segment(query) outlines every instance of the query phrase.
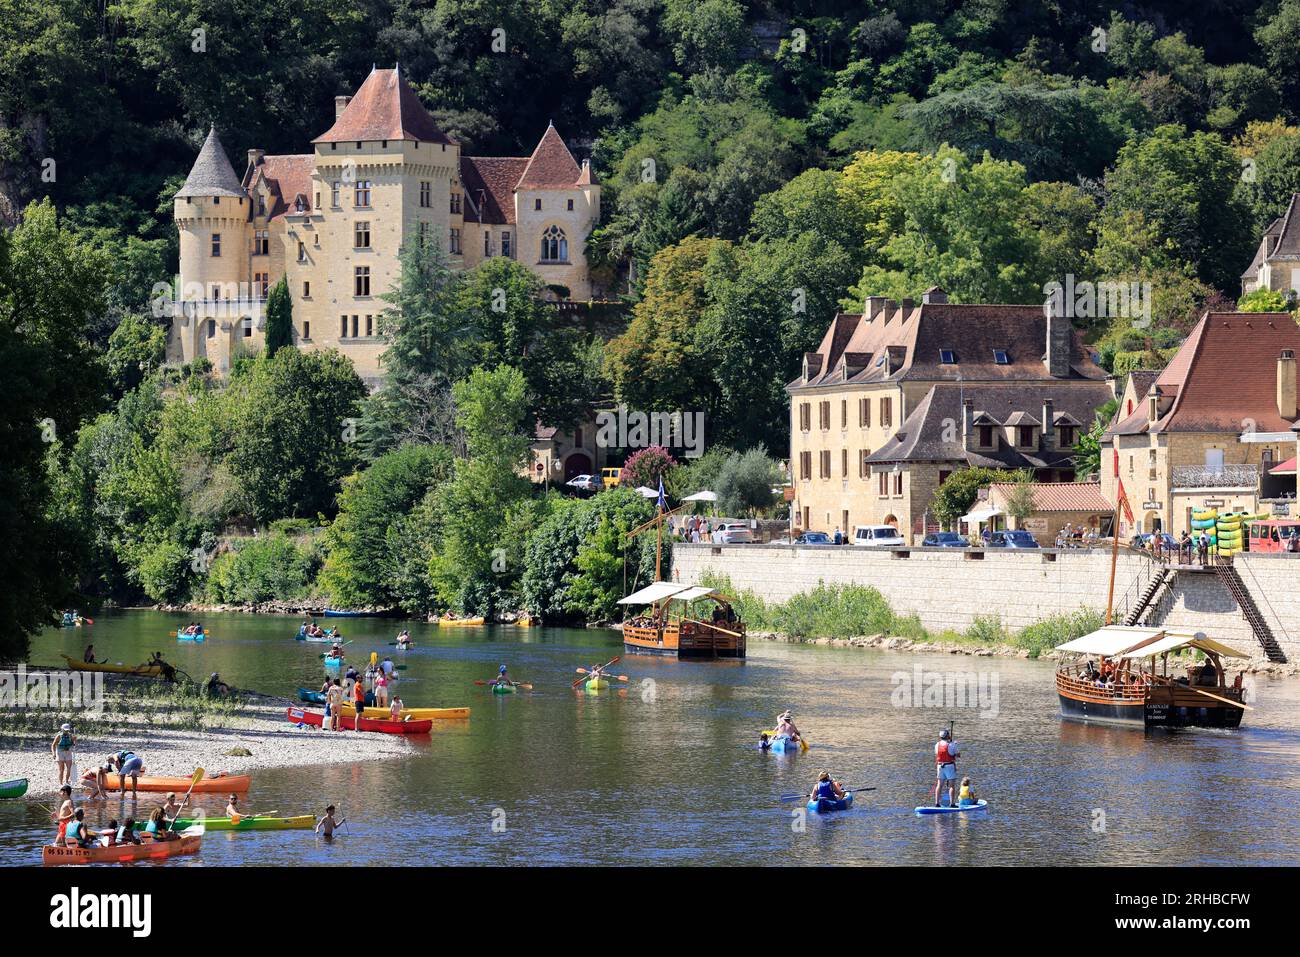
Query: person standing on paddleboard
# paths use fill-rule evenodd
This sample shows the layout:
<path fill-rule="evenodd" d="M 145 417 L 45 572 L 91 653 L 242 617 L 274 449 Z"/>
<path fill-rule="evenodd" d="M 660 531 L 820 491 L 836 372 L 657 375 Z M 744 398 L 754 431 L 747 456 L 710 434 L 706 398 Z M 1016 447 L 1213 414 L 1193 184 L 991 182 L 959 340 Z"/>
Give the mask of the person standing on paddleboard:
<path fill-rule="evenodd" d="M 936 768 L 936 781 L 934 791 L 934 807 L 940 807 L 942 791 L 946 783 L 950 806 L 955 805 L 956 773 L 956 759 L 961 753 L 952 738 L 950 729 L 946 728 L 940 732 L 939 740 L 935 746 Z"/>

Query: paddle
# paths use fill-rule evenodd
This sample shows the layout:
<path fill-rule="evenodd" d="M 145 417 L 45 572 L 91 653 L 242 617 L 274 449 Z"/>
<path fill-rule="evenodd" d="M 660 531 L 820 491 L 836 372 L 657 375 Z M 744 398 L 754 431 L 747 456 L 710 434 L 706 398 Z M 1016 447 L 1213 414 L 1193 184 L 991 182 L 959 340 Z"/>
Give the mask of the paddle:
<path fill-rule="evenodd" d="M 526 690 L 533 690 L 534 686 L 530 683 L 510 681 L 511 687 L 520 688 Z M 491 686 L 500 683 L 496 681 L 475 680 L 473 683 L 477 686 Z"/>
<path fill-rule="evenodd" d="M 628 681 L 628 677 L 624 675 L 611 675 L 602 673 L 598 676 L 611 680 Z M 591 674 L 594 672 L 589 672 L 587 669 L 579 668 L 575 670 L 580 674 Z"/>
<path fill-rule="evenodd" d="M 784 795 L 779 798 L 779 802 L 786 803 L 800 799 L 809 799 L 809 795 L 805 793 Z M 851 793 L 873 791 L 878 788 L 872 787 L 860 786 L 862 787 L 852 787 L 843 789 L 846 794 Z"/>
<path fill-rule="evenodd" d="M 191 784 L 178 808 L 176 816 L 169 821 L 168 828 L 170 829 L 178 818 L 180 809 L 186 806 L 195 786 L 202 780 L 205 772 L 203 768 L 199 767 L 195 771 L 192 777 Z"/>
<path fill-rule="evenodd" d="M 615 657 L 597 669 L 598 671 L 602 671 L 621 660 L 621 655 Z M 572 683 L 572 688 L 576 689 L 579 684 L 583 683 L 584 678 L 580 677 Z M 585 676 L 588 672 L 584 669 L 579 668 L 578 673 Z"/>

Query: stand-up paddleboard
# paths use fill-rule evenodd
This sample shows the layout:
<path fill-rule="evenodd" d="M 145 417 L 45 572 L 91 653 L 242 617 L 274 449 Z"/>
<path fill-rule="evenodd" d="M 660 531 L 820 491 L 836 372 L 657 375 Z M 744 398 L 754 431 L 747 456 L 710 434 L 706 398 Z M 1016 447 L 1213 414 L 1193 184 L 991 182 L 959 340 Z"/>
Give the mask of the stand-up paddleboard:
<path fill-rule="evenodd" d="M 979 811 L 987 808 L 987 801 L 981 798 L 976 804 L 964 806 L 949 806 L 947 805 L 938 807 L 930 806 L 920 806 L 915 808 L 915 814 L 920 815 L 961 812 Z"/>

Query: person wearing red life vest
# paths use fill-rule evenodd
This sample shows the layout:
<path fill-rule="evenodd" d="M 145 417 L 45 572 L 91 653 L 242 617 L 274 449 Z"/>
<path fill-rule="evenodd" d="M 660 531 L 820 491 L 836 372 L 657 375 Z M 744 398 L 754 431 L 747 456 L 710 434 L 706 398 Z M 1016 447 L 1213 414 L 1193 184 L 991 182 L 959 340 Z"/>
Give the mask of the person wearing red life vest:
<path fill-rule="evenodd" d="M 939 740 L 935 746 L 936 770 L 936 780 L 934 792 L 934 806 L 939 808 L 943 789 L 946 785 L 948 792 L 948 806 L 955 805 L 956 771 L 956 760 L 960 753 L 956 743 L 952 741 L 951 731 L 945 727 L 940 733 Z"/>

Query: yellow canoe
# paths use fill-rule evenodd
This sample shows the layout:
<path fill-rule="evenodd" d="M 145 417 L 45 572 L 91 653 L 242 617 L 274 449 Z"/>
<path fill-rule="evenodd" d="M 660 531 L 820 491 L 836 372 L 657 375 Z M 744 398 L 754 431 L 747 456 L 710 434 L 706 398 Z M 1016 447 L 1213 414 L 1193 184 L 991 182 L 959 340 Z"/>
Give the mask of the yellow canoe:
<path fill-rule="evenodd" d="M 406 708 L 401 711 L 401 719 L 404 720 L 409 717 L 411 721 L 424 720 L 453 719 L 467 719 L 470 715 L 470 710 L 467 706 L 457 708 Z M 390 719 L 390 712 L 388 708 L 376 707 L 369 707 L 364 709 L 363 714 L 364 718 L 385 719 Z M 340 715 L 344 717 L 351 717 L 355 714 L 354 706 L 350 703 L 345 702 L 340 707 Z"/>
<path fill-rule="evenodd" d="M 444 627 L 479 626 L 485 625 L 485 620 L 482 616 L 472 618 L 456 619 L 438 618 L 437 625 Z"/>
<path fill-rule="evenodd" d="M 156 677 L 160 676 L 162 672 L 161 666 L 155 665 L 131 665 L 100 663 L 92 664 L 83 662 L 66 655 L 62 655 L 71 670 L 79 671 L 100 672 Z"/>

